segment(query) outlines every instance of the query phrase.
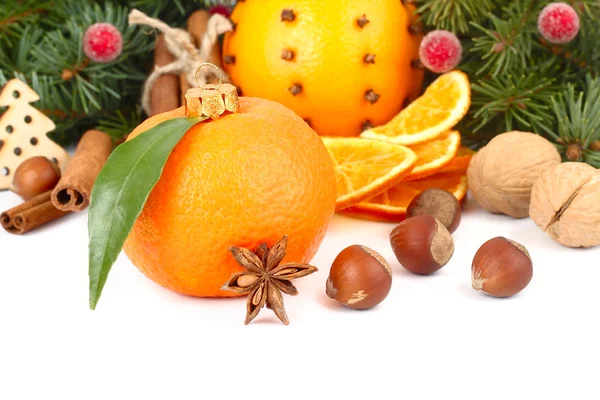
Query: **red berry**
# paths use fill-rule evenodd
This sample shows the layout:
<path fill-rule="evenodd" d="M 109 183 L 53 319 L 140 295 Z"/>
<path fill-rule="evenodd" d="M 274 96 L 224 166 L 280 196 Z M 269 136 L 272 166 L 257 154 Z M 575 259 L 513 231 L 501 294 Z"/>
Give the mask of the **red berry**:
<path fill-rule="evenodd" d="M 424 37 L 420 45 L 419 56 L 422 63 L 426 68 L 436 73 L 445 73 L 455 68 L 460 62 L 462 55 L 462 46 L 456 35 L 451 32 L 443 30 L 437 30 L 429 33 Z"/>
<path fill-rule="evenodd" d="M 123 41 L 121 33 L 115 26 L 109 23 L 97 23 L 88 27 L 83 38 L 83 49 L 86 56 L 95 62 L 103 63 L 107 63 L 114 60 L 121 54 L 122 50 Z"/>
<path fill-rule="evenodd" d="M 219 14 L 224 16 L 225 17 L 229 18 L 231 13 L 231 12 L 230 8 L 224 5 L 220 4 L 221 5 L 216 5 L 214 6 L 209 10 L 210 14 Z"/>
<path fill-rule="evenodd" d="M 565 44 L 570 42 L 578 35 L 580 28 L 580 21 L 579 16 L 573 7 L 563 2 L 555 2 L 547 5 L 540 14 L 538 20 L 538 28 L 542 36 L 551 43 L 556 44 Z"/>

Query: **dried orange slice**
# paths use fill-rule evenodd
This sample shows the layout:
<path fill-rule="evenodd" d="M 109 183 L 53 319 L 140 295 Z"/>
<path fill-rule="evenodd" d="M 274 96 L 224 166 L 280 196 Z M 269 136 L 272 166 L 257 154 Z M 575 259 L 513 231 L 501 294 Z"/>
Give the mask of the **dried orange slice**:
<path fill-rule="evenodd" d="M 372 220 L 390 222 L 400 222 L 405 219 L 406 209 L 414 197 L 424 191 L 431 188 L 437 188 L 449 191 L 460 201 L 464 199 L 467 193 L 467 177 L 461 174 L 449 174 L 445 173 L 434 175 L 422 180 L 399 183 L 388 190 L 367 201 L 362 202 L 343 211 L 343 214 L 353 217 Z"/>
<path fill-rule="evenodd" d="M 431 141 L 409 147 L 414 151 L 417 156 L 417 161 L 411 173 L 404 180 L 414 180 L 421 179 L 428 176 L 433 175 L 439 170 L 450 163 L 455 157 L 459 149 L 461 142 L 461 137 L 459 131 L 448 131 L 437 138 Z"/>
<path fill-rule="evenodd" d="M 465 174 L 470 164 L 472 158 L 476 152 L 468 148 L 464 147 L 460 147 L 455 157 L 452 161 L 441 168 L 437 173 L 456 173 Z"/>
<path fill-rule="evenodd" d="M 335 165 L 337 186 L 337 200 L 336 209 L 340 210 L 359 203 L 384 191 L 396 184 L 409 174 L 417 160 L 416 156 L 413 151 L 406 147 L 400 145 L 378 141 L 358 138 L 341 138 L 323 137 L 322 139 Z"/>
<path fill-rule="evenodd" d="M 454 127 L 467 113 L 471 102 L 471 90 L 468 76 L 460 71 L 452 71 L 437 78 L 427 89 L 423 95 L 413 102 L 385 125 L 367 130 L 362 133 L 360 137 L 386 141 L 409 146 L 429 141 Z"/>

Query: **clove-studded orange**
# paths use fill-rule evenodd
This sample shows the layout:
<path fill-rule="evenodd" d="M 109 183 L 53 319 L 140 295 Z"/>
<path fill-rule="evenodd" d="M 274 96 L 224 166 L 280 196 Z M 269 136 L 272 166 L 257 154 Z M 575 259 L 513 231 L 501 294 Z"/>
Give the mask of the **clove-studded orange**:
<path fill-rule="evenodd" d="M 331 0 L 325 1 L 303 0 L 277 0 L 261 1 L 239 1 L 231 17 L 236 29 L 226 35 L 223 52 L 223 64 L 233 81 L 246 96 L 261 97 L 276 101 L 292 109 L 309 123 L 322 136 L 358 136 L 364 129 L 385 124 L 401 111 L 405 103 L 419 94 L 423 78 L 423 71 L 411 66 L 411 61 L 416 59 L 421 36 L 415 28 L 414 7 L 399 0 Z"/>

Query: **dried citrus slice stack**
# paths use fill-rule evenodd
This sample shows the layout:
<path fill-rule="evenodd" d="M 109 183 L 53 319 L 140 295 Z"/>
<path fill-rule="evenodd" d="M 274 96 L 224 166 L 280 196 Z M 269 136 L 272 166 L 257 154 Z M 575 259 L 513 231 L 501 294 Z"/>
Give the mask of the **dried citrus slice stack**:
<path fill-rule="evenodd" d="M 437 173 L 460 173 L 465 174 L 469 166 L 471 159 L 475 155 L 475 151 L 465 147 L 460 147 L 457 152 L 455 157 L 448 163 L 439 169 Z"/>
<path fill-rule="evenodd" d="M 378 221 L 393 222 L 399 222 L 404 220 L 406 215 L 406 210 L 413 198 L 422 192 L 429 189 L 434 188 L 442 189 L 454 194 L 457 199 L 462 202 L 465 198 L 467 193 L 467 179 L 465 175 L 460 173 L 440 173 L 423 179 L 406 182 L 402 182 L 369 200 L 343 210 L 342 213 L 348 216 Z"/>
<path fill-rule="evenodd" d="M 373 197 L 398 183 L 411 172 L 418 158 L 413 151 L 404 146 L 386 142 L 357 138 L 341 138 L 323 137 L 322 139 L 334 163 L 336 174 L 337 200 L 336 210 L 341 210 Z"/>
<path fill-rule="evenodd" d="M 403 110 L 387 124 L 364 131 L 360 137 L 385 141 L 407 146 L 411 146 L 433 140 L 451 129 L 467 114 L 471 101 L 471 91 L 468 77 L 462 71 L 452 71 L 437 78 L 427 89 L 423 95 Z"/>
<path fill-rule="evenodd" d="M 466 75 L 458 70 L 441 76 L 428 87 L 424 94 L 386 125 L 365 131 L 360 138 L 344 139 L 323 139 L 336 165 L 338 200 L 336 210 L 350 216 L 381 221 L 398 222 L 405 218 L 407 207 L 415 196 L 430 188 L 438 188 L 452 192 L 459 201 L 465 199 L 468 190 L 467 186 L 466 171 L 473 154 L 471 150 L 461 147 L 461 134 L 452 129 L 466 114 L 470 106 L 470 84 Z"/>
<path fill-rule="evenodd" d="M 461 146 L 456 152 L 456 156 L 433 174 L 418 179 L 410 180 L 413 172 L 396 185 L 384 192 L 374 197 L 342 211 L 347 216 L 364 219 L 389 222 L 399 222 L 404 220 L 407 208 L 412 199 L 421 192 L 431 188 L 436 188 L 446 190 L 453 194 L 462 203 L 465 199 L 468 191 L 466 173 L 471 159 L 476 152 Z M 418 160 L 413 170 L 417 169 L 419 164 L 425 165 Z M 417 158 L 420 150 L 417 148 Z"/>
<path fill-rule="evenodd" d="M 439 136 L 434 140 L 408 147 L 417 155 L 417 161 L 411 173 L 404 180 L 417 180 L 432 175 L 452 162 L 456 155 L 460 147 L 461 141 L 461 134 L 457 131 L 449 131 Z"/>

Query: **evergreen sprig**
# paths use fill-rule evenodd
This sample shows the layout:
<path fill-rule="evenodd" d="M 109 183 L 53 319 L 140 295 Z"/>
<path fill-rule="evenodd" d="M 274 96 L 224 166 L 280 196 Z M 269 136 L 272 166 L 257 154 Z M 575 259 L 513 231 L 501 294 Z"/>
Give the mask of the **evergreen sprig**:
<path fill-rule="evenodd" d="M 26 27 L 35 24 L 43 24 L 46 20 L 43 18 L 51 8 L 52 4 L 50 1 L 28 0 L 19 1 L 13 0 L 9 0 L 0 5 L 0 46 L 4 46 L 11 47 L 14 43 L 13 39 L 20 37 Z"/>
<path fill-rule="evenodd" d="M 424 0 L 416 2 L 419 4 L 417 12 L 425 23 L 430 26 L 434 26 L 438 29 L 443 29 L 452 31 L 458 34 L 466 34 L 469 30 L 469 21 L 476 23 L 481 23 L 494 8 L 495 4 L 493 0 L 446 0 L 442 1 L 436 0 Z"/>
<path fill-rule="evenodd" d="M 599 131 L 590 113 L 599 109 L 590 105 L 595 98 L 592 92 L 596 87 L 593 78 L 600 76 L 600 49 L 597 44 L 600 40 L 600 3 L 596 0 L 567 0 L 580 13 L 581 29 L 576 39 L 567 45 L 553 45 L 544 40 L 538 30 L 537 21 L 541 10 L 553 0 L 454 0 L 450 1 L 416 0 L 427 32 L 436 29 L 448 29 L 459 35 L 464 48 L 463 59 L 458 68 L 467 72 L 472 83 L 472 108 L 460 127 L 463 133 L 464 142 L 475 148 L 485 145 L 495 135 L 512 130 L 529 131 L 544 135 L 555 142 L 565 156 L 570 144 L 581 145 L 581 159 L 594 164 L 600 156 L 596 147 L 583 145 L 589 141 L 585 133 L 592 129 Z M 571 93 L 582 96 L 581 113 L 575 113 L 580 97 L 573 98 Z M 483 16 L 472 10 L 483 10 L 484 5 L 487 11 Z M 571 156 L 578 154 L 571 145 Z M 568 123 L 562 120 L 569 116 Z"/>
<path fill-rule="evenodd" d="M 553 0 L 402 0 L 406 3 L 415 3 L 426 31 L 443 28 L 458 34 L 464 46 L 463 59 L 459 68 L 467 72 L 472 83 L 472 108 L 460 126 L 464 142 L 475 148 L 480 147 L 495 135 L 511 130 L 525 130 L 544 135 L 555 142 L 563 154 L 577 155 L 576 148 L 580 147 L 582 160 L 598 165 L 600 143 L 596 135 L 600 130 L 595 113 L 599 112 L 597 93 L 600 74 L 600 2 L 596 0 L 565 0 L 578 10 L 581 21 L 581 31 L 573 42 L 560 46 L 547 43 L 538 32 L 537 21 L 540 11 Z M 36 106 L 52 118 L 58 127 L 53 137 L 62 143 L 76 140 L 82 132 L 91 127 L 100 126 L 116 137 L 126 135 L 143 117 L 139 107 L 141 85 L 151 69 L 155 36 L 150 29 L 134 29 L 127 26 L 127 16 L 131 8 L 137 8 L 149 15 L 159 18 L 171 26 L 184 27 L 188 16 L 194 10 L 220 4 L 234 5 L 235 0 L 6 0 L 0 3 L 0 85 L 14 77 L 25 79 L 43 98 Z M 81 39 L 86 28 L 96 22 L 109 22 L 120 28 L 124 38 L 124 48 L 121 56 L 113 63 L 101 64 L 89 62 L 82 53 Z M 428 82 L 436 77 L 429 74 Z"/>
<path fill-rule="evenodd" d="M 494 76 L 515 66 L 526 67 L 531 58 L 533 46 L 536 35 L 536 25 L 531 17 L 536 11 L 534 0 L 517 0 L 502 9 L 501 17 L 490 13 L 487 27 L 471 21 L 471 25 L 478 30 L 479 35 L 472 38 L 473 46 L 470 51 L 478 54 L 480 59 L 484 61 L 476 71 L 477 76 L 488 73 Z"/>
<path fill-rule="evenodd" d="M 600 78 L 593 78 L 588 74 L 584 90 L 578 91 L 575 85 L 569 83 L 566 91 L 553 97 L 551 101 L 556 123 L 553 129 L 548 129 L 547 133 L 555 142 L 564 159 L 572 161 L 584 161 L 599 169 L 600 166 Z"/>
<path fill-rule="evenodd" d="M 156 34 L 152 30 L 128 27 L 128 14 L 133 7 L 159 18 L 172 26 L 184 26 L 188 15 L 195 10 L 212 6 L 217 2 L 213 0 L 133 0 L 72 0 L 50 1 L 28 0 L 9 0 L 0 3 L 0 85 L 15 77 L 24 80 L 39 94 L 41 99 L 35 106 L 55 121 L 57 128 L 50 136 L 61 144 L 74 143 L 85 130 L 95 127 L 105 129 L 116 138 L 126 135 L 143 117 L 139 104 L 141 88 L 151 69 Z M 96 63 L 89 60 L 83 53 L 82 41 L 85 30 L 95 22 L 108 22 L 117 27 L 123 35 L 123 52 L 117 59 L 109 63 Z"/>
<path fill-rule="evenodd" d="M 500 129 L 493 133 L 500 133 L 514 130 L 541 131 L 552 118 L 552 114 L 549 103 L 552 96 L 555 92 L 554 79 L 540 77 L 536 71 L 520 75 L 518 70 L 511 74 L 481 79 L 472 84 L 473 96 L 471 113 L 473 117 L 467 122 L 467 126 L 475 132 L 479 131 L 486 126 L 495 126 Z"/>

